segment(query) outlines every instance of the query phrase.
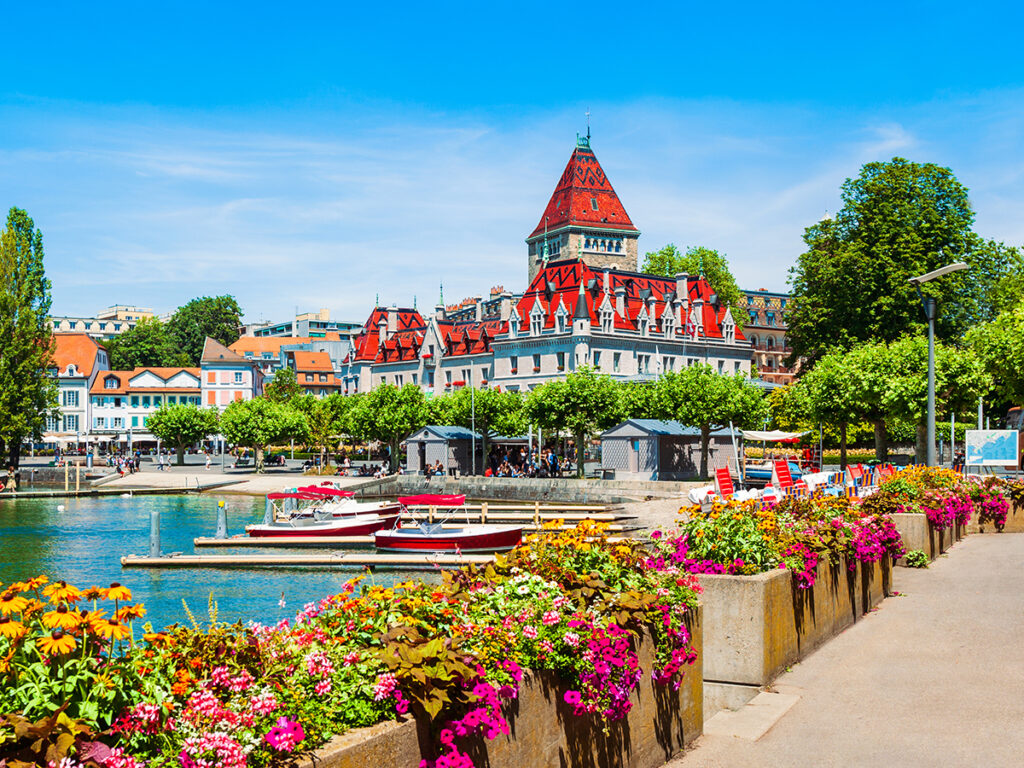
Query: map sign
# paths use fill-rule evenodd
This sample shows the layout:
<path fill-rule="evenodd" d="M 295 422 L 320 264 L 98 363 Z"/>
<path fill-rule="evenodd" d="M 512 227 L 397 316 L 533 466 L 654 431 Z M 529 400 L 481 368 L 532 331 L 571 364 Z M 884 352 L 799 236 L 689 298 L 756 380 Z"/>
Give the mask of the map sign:
<path fill-rule="evenodd" d="M 1018 460 L 1018 430 L 966 430 L 966 450 L 965 463 L 969 466 L 1017 466 Z"/>

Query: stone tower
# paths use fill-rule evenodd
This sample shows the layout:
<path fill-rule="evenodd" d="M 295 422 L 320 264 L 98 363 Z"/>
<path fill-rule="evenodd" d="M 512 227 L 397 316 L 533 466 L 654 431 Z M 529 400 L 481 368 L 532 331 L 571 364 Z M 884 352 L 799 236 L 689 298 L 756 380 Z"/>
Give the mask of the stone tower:
<path fill-rule="evenodd" d="M 536 228 L 526 240 L 528 247 L 528 275 L 530 283 L 546 261 L 580 258 L 591 267 L 636 271 L 638 267 L 637 239 L 640 233 L 631 221 L 591 148 L 589 136 L 577 138 L 577 144 Z"/>

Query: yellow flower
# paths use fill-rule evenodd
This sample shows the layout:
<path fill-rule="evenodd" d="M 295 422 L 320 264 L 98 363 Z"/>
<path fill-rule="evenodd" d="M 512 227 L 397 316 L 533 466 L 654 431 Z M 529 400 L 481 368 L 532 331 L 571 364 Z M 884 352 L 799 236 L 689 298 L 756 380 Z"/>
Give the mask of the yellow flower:
<path fill-rule="evenodd" d="M 36 589 L 48 583 L 49 581 L 48 577 L 44 575 L 40 575 L 32 579 L 25 583 L 26 587 L 29 589 Z"/>
<path fill-rule="evenodd" d="M 80 623 L 80 615 L 74 612 L 69 612 L 66 605 L 61 604 L 55 610 L 44 613 L 41 618 L 44 625 L 50 628 L 57 628 L 67 630 L 74 628 Z"/>
<path fill-rule="evenodd" d="M 115 685 L 113 680 L 105 671 L 96 676 L 94 683 L 98 686 L 108 690 L 114 689 Z"/>
<path fill-rule="evenodd" d="M 0 615 L 8 615 L 12 613 L 23 611 L 28 604 L 28 600 L 22 596 L 12 587 L 0 595 Z"/>
<path fill-rule="evenodd" d="M 107 591 L 97 586 L 91 586 L 84 591 L 85 599 L 94 601 L 104 599 Z"/>
<path fill-rule="evenodd" d="M 90 630 L 94 633 L 99 634 L 99 626 L 105 622 L 106 610 L 99 609 L 92 611 L 81 611 L 80 616 L 81 620 L 89 626 Z"/>
<path fill-rule="evenodd" d="M 104 637 L 116 640 L 121 640 L 130 635 L 129 627 L 115 618 L 110 620 L 102 620 L 97 622 L 93 625 L 94 631 Z"/>
<path fill-rule="evenodd" d="M 51 635 L 43 637 L 36 642 L 42 652 L 48 655 L 58 655 L 71 652 L 76 646 L 76 642 L 74 638 L 58 629 L 52 632 Z"/>
<path fill-rule="evenodd" d="M 0 622 L 0 635 L 8 638 L 15 639 L 26 633 L 26 628 L 21 622 L 11 619 Z"/>
<path fill-rule="evenodd" d="M 142 604 L 135 604 L 137 605 L 125 606 L 119 609 L 116 613 L 116 618 L 122 621 L 124 621 L 136 618 L 141 618 L 146 614 L 146 610 Z"/>
<path fill-rule="evenodd" d="M 131 592 L 128 588 L 123 586 L 116 582 L 110 584 L 110 588 L 106 590 L 106 598 L 110 600 L 131 600 Z"/>
<path fill-rule="evenodd" d="M 72 602 L 76 602 L 82 598 L 82 592 L 75 587 L 63 581 L 58 581 L 44 588 L 43 594 L 50 599 L 50 603 L 57 603 L 63 601 Z"/>

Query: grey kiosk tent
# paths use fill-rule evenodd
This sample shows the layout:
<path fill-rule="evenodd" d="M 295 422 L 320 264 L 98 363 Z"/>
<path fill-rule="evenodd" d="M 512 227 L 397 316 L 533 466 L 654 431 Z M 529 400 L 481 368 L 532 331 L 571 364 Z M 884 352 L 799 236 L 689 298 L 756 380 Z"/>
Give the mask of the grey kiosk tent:
<path fill-rule="evenodd" d="M 407 439 L 407 458 L 406 471 L 411 474 L 422 474 L 426 466 L 435 466 L 436 462 L 440 461 L 447 474 L 470 474 L 472 467 L 472 446 L 474 438 L 479 452 L 481 436 L 465 428 L 449 426 L 425 426 Z"/>
<path fill-rule="evenodd" d="M 631 419 L 607 430 L 601 436 L 602 469 L 606 477 L 636 480 L 685 480 L 697 477 L 700 469 L 700 429 L 682 425 L 678 422 L 649 419 Z M 712 431 L 709 442 L 708 470 L 711 475 L 717 467 L 726 467 L 734 452 L 733 440 L 737 440 L 735 450 L 742 454 L 742 433 L 737 430 L 721 429 Z"/>

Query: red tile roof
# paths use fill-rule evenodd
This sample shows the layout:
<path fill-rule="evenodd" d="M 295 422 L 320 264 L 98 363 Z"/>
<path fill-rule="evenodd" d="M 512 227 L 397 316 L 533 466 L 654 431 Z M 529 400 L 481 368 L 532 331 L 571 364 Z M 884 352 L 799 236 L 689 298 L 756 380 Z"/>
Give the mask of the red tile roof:
<path fill-rule="evenodd" d="M 564 307 L 567 325 L 578 311 L 589 317 L 592 327 L 600 327 L 600 309 L 605 300 L 603 271 L 594 270 L 582 261 L 574 259 L 551 263 L 538 273 L 514 309 L 520 319 L 520 327 L 525 333 L 530 327 L 530 318 L 536 305 L 542 308 L 545 330 L 555 327 L 559 306 Z M 615 329 L 633 331 L 639 329 L 639 318 L 648 303 L 648 297 L 653 297 L 655 322 L 651 324 L 651 331 L 660 330 L 666 299 L 671 300 L 676 290 L 675 279 L 632 272 L 609 270 L 608 300 L 614 311 L 616 304 L 615 290 L 620 286 L 625 289 L 625 318 L 616 312 L 613 316 Z M 719 340 L 723 337 L 721 325 L 728 308 L 723 306 L 716 312 L 710 301 L 712 289 L 704 278 L 692 276 L 687 281 L 687 297 L 692 304 L 699 299 L 704 302 L 702 324 L 706 338 Z M 746 340 L 741 331 L 736 329 L 736 340 Z M 582 295 L 579 290 L 581 283 L 584 289 Z M 583 307 L 576 306 L 582 299 Z"/>
<path fill-rule="evenodd" d="M 415 359 L 415 353 L 410 354 L 410 350 L 417 349 L 422 342 L 426 324 L 416 309 L 397 309 L 397 330 L 385 342 L 384 347 L 391 356 L 388 362 L 400 359 Z M 355 353 L 353 362 L 361 362 L 386 361 L 381 358 L 384 354 L 379 333 L 379 325 L 381 320 L 387 321 L 388 308 L 377 307 L 373 311 L 354 341 Z"/>
<path fill-rule="evenodd" d="M 302 344 L 308 344 L 319 341 L 341 341 L 341 336 L 336 332 L 326 332 L 325 336 L 321 337 L 264 337 L 242 336 L 228 348 L 239 354 L 250 352 L 256 355 L 261 355 L 265 352 L 279 354 L 282 346 Z"/>
<path fill-rule="evenodd" d="M 550 199 L 538 225 L 528 239 L 543 234 L 545 230 L 552 231 L 566 225 L 576 225 L 592 228 L 638 231 L 630 219 L 592 150 L 586 146 L 577 146 L 572 155 Z"/>
<path fill-rule="evenodd" d="M 201 372 L 200 368 L 184 367 L 138 367 L 128 371 L 105 371 L 98 375 L 90 389 L 90 394 L 117 395 L 123 395 L 129 392 L 136 393 L 200 394 L 200 387 L 130 387 L 128 381 L 144 372 L 152 372 L 160 378 L 165 381 L 184 371 L 194 376 L 199 381 Z M 114 388 L 106 388 L 105 381 L 112 376 L 118 380 L 118 386 Z"/>
<path fill-rule="evenodd" d="M 297 372 L 333 372 L 333 367 L 329 356 L 327 352 L 316 352 L 300 350 L 296 350 L 288 354 L 293 357 L 295 364 L 295 368 Z"/>
<path fill-rule="evenodd" d="M 55 347 L 53 358 L 53 363 L 58 369 L 58 374 L 64 374 L 69 365 L 74 365 L 78 374 L 88 378 L 92 373 L 98 351 L 104 348 L 94 338 L 84 333 L 54 333 Z"/>

